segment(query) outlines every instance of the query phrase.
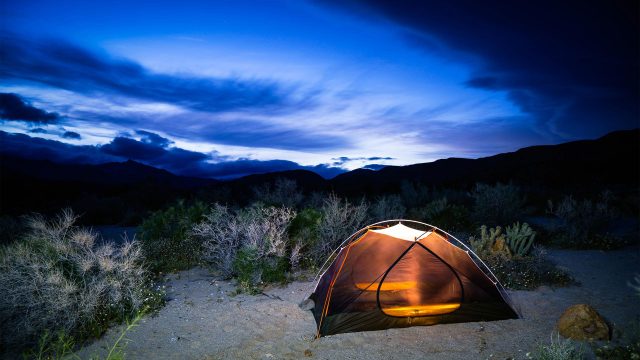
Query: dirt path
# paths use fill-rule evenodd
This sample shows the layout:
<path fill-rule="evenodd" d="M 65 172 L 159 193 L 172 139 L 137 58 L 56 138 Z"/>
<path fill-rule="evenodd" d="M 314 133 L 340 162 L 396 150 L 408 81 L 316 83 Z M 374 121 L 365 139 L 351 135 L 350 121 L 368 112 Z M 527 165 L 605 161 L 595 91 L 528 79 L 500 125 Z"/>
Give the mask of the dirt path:
<path fill-rule="evenodd" d="M 196 269 L 172 275 L 167 281 L 168 304 L 156 316 L 143 319 L 138 327 L 127 335 L 131 341 L 126 350 L 127 359 L 298 359 L 308 357 L 320 359 L 489 359 L 524 358 L 541 343 L 548 343 L 556 321 L 564 309 L 575 303 L 590 303 L 618 329 L 628 326 L 633 318 L 640 316 L 639 300 L 627 285 L 635 273 L 640 273 L 640 249 L 636 247 L 612 252 L 590 251 L 554 251 L 549 254 L 559 265 L 567 268 L 583 285 L 559 289 L 543 287 L 535 291 L 517 291 L 512 293 L 523 314 L 525 319 L 490 322 L 454 324 L 335 335 L 313 340 L 315 333 L 315 323 L 311 312 L 301 310 L 297 304 L 307 297 L 314 285 L 309 282 L 295 282 L 287 286 L 266 290 L 265 295 L 251 296 L 245 295 L 229 296 L 235 288 L 228 281 L 215 281 L 205 269 Z M 79 354 L 83 359 L 92 354 L 104 354 L 106 348 L 119 334 L 121 326 L 111 330 L 100 340 L 81 350 Z"/>

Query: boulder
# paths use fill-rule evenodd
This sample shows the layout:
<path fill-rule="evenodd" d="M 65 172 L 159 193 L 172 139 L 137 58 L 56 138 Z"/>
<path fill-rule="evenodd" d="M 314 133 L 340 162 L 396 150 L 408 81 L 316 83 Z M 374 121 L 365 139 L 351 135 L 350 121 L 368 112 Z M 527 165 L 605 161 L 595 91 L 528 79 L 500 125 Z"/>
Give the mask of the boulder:
<path fill-rule="evenodd" d="M 609 328 L 605 321 L 597 312 L 594 308 L 586 304 L 578 304 L 570 307 L 562 314 L 557 323 L 558 332 L 564 337 L 576 340 L 610 340 L 610 334 Z"/>

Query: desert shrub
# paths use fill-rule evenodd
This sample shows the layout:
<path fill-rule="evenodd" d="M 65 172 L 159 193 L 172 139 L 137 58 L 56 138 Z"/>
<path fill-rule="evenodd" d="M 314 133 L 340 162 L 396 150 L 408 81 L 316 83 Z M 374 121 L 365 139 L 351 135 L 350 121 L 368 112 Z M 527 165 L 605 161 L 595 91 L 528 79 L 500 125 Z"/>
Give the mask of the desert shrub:
<path fill-rule="evenodd" d="M 194 224 L 200 221 L 207 211 L 207 205 L 197 202 L 190 206 L 186 205 L 182 200 L 172 206 L 154 213 L 141 224 L 139 233 L 143 250 L 151 269 L 155 272 L 169 272 L 187 269 L 199 263 L 202 251 L 201 243 L 189 235 Z"/>
<path fill-rule="evenodd" d="M 603 345 L 602 347 L 596 348 L 594 352 L 595 352 L 597 359 L 608 360 L 633 360 L 640 359 L 640 337 L 636 341 L 625 345 Z"/>
<path fill-rule="evenodd" d="M 601 346 L 595 347 L 594 352 L 598 359 L 616 360 L 619 359 L 640 359 L 640 317 L 636 317 L 634 321 L 630 325 L 627 330 L 623 332 L 616 343 L 607 343 Z M 635 275 L 633 281 L 627 284 L 634 290 L 636 295 L 640 298 L 640 275 Z"/>
<path fill-rule="evenodd" d="M 570 196 L 566 196 L 555 206 L 552 201 L 548 201 L 548 212 L 558 218 L 560 225 L 553 231 L 554 243 L 562 247 L 579 248 L 612 249 L 624 245 L 622 241 L 608 232 L 608 229 L 615 213 L 610 205 L 611 199 L 611 193 L 605 190 L 596 201 L 587 199 L 577 200 Z"/>
<path fill-rule="evenodd" d="M 402 202 L 402 198 L 398 195 L 385 195 L 377 197 L 375 201 L 371 205 L 369 209 L 372 222 L 376 222 L 391 219 L 401 219 L 404 217 L 406 210 Z"/>
<path fill-rule="evenodd" d="M 412 209 L 409 213 L 411 218 L 428 223 L 449 232 L 464 232 L 469 230 L 472 226 L 467 208 L 461 205 L 452 204 L 444 197 L 427 203 L 424 207 Z"/>
<path fill-rule="evenodd" d="M 249 247 L 244 247 L 246 248 L 239 249 L 233 261 L 233 265 L 232 269 L 238 281 L 240 287 L 243 292 L 252 293 L 259 292 L 256 284 L 260 283 L 261 267 L 258 263 L 257 249 Z"/>
<path fill-rule="evenodd" d="M 524 210 L 525 201 L 519 188 L 512 184 L 504 184 L 498 183 L 492 186 L 478 183 L 470 194 L 474 201 L 473 210 L 473 216 L 477 221 L 491 225 L 510 223 L 518 219 L 523 214 Z"/>
<path fill-rule="evenodd" d="M 290 262 L 292 269 L 296 269 L 301 265 L 308 267 L 312 267 L 316 265 L 316 261 L 308 255 L 310 249 L 314 248 L 319 240 L 319 229 L 322 218 L 322 213 L 316 209 L 310 208 L 306 208 L 299 212 L 293 220 L 289 228 L 289 235 L 292 242 L 290 257 Z M 302 259 L 303 264 L 300 263 Z"/>
<path fill-rule="evenodd" d="M 483 258 L 485 262 L 504 286 L 511 289 L 534 289 L 542 285 L 559 286 L 568 286 L 575 282 L 570 275 L 558 268 L 542 254 L 537 254 L 532 256 L 508 258 L 498 255 L 490 255 Z"/>
<path fill-rule="evenodd" d="M 204 215 L 202 221 L 193 225 L 190 234 L 190 238 L 198 240 L 202 247 L 202 259 L 208 263 L 213 265 L 225 277 L 230 277 L 233 273 L 233 265 L 236 254 L 241 245 L 241 240 L 243 229 L 241 224 L 236 216 L 225 206 L 218 204 L 214 204 L 208 213 Z"/>
<path fill-rule="evenodd" d="M 243 289 L 249 291 L 261 283 L 283 281 L 289 268 L 289 258 L 291 246 L 287 231 L 290 223 L 296 215 L 295 211 L 289 208 L 264 207 L 258 203 L 246 208 L 234 211 L 215 203 L 200 223 L 194 225 L 190 233 L 192 238 L 196 239 L 202 244 L 203 252 L 203 258 L 223 275 L 229 277 L 235 276 Z"/>
<path fill-rule="evenodd" d="M 162 294 L 153 290 L 151 281 L 143 265 L 142 251 L 136 241 L 126 241 L 119 248 L 112 243 L 96 245 L 97 235 L 89 230 L 75 227 L 76 216 L 69 210 L 65 210 L 56 218 L 49 221 L 38 215 L 29 218 L 27 231 L 21 240 L 2 248 L 0 255 L 0 331 L 3 344 L 9 344 L 18 348 L 32 345 L 44 334 L 67 334 L 77 339 L 100 335 L 111 323 L 121 321 L 128 315 L 146 305 L 157 307 L 162 303 Z M 59 342 L 59 337 L 51 336 L 43 342 Z"/>
<path fill-rule="evenodd" d="M 298 188 L 296 181 L 284 178 L 277 178 L 273 184 L 269 183 L 264 183 L 253 188 L 254 200 L 255 202 L 259 202 L 271 206 L 279 206 L 292 208 L 296 208 L 302 201 L 304 197 L 302 193 Z"/>
<path fill-rule="evenodd" d="M 469 243 L 474 251 L 489 267 L 504 286 L 514 289 L 532 289 L 542 285 L 566 286 L 573 282 L 572 278 L 565 272 L 559 269 L 546 258 L 544 249 L 537 247 L 532 250 L 530 249 L 535 233 L 525 224 L 515 224 L 506 228 L 510 230 L 505 234 L 500 226 L 487 229 L 486 225 L 481 226 L 479 236 L 469 237 Z"/>
<path fill-rule="evenodd" d="M 269 283 L 273 283 L 284 282 L 287 277 L 286 275 L 289 269 L 289 265 L 286 258 L 282 257 L 259 257 L 257 249 L 250 247 L 246 247 L 239 250 L 233 264 L 233 269 L 241 292 L 253 294 L 261 292 L 260 284 Z"/>
<path fill-rule="evenodd" d="M 627 284 L 635 291 L 636 295 L 640 297 L 640 275 L 638 274 L 637 273 L 634 277 L 633 281 L 632 281 Z"/>
<path fill-rule="evenodd" d="M 18 239 L 26 229 L 25 225 L 24 220 L 19 217 L 16 217 L 5 215 L 0 216 L 0 244 L 8 244 Z"/>
<path fill-rule="evenodd" d="M 405 180 L 401 182 L 400 190 L 400 194 L 403 204 L 408 208 L 413 208 L 420 207 L 427 203 L 432 199 L 432 195 L 428 187 L 423 184 L 411 182 Z"/>
<path fill-rule="evenodd" d="M 594 348 L 594 352 L 597 358 L 605 360 L 640 359 L 640 317 L 637 317 L 628 329 L 622 333 L 618 341 L 614 343 L 608 342 L 600 346 L 592 345 Z"/>
<path fill-rule="evenodd" d="M 533 359 L 542 360 L 579 360 L 584 359 L 584 351 L 579 345 L 577 348 L 573 341 L 569 339 L 562 339 L 556 332 L 555 337 L 552 333 L 550 345 L 541 345 L 533 356 Z"/>
<path fill-rule="evenodd" d="M 352 204 L 348 201 L 340 198 L 334 194 L 330 194 L 324 201 L 320 211 L 322 215 L 319 227 L 319 240 L 309 251 L 309 256 L 318 264 L 323 262 L 330 253 L 352 234 L 364 226 L 367 220 L 368 204 L 363 200 L 358 204 Z"/>

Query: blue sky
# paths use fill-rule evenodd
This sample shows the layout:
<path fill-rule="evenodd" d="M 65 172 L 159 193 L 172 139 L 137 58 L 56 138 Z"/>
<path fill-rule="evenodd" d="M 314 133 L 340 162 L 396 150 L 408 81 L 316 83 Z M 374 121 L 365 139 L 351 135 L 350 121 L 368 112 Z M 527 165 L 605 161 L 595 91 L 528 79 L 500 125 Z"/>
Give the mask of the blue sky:
<path fill-rule="evenodd" d="M 1 37 L 0 85 L 3 140 L 0 150 L 58 161 L 79 162 L 123 161 L 129 158 L 185 175 L 225 178 L 266 171 L 306 168 L 330 177 L 346 169 L 426 162 L 448 157 L 480 157 L 528 146 L 601 136 L 610 131 L 638 127 L 637 42 L 637 5 L 621 2 L 592 7 L 579 3 L 506 6 L 502 3 L 478 5 L 468 0 L 447 5 L 428 2 L 288 1 L 28 1 L 4 1 Z"/>

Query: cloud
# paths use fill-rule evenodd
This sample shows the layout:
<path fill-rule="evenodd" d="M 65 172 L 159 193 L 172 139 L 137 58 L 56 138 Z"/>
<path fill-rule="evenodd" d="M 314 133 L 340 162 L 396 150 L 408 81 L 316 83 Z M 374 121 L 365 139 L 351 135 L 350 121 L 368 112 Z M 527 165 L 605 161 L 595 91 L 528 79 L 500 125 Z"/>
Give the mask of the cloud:
<path fill-rule="evenodd" d="M 60 163 L 95 164 L 127 160 L 122 158 L 104 153 L 98 147 L 91 145 L 73 145 L 54 140 L 50 140 L 29 136 L 24 134 L 8 133 L 4 131 L 0 131 L 0 153 L 31 159 L 42 160 L 49 160 Z"/>
<path fill-rule="evenodd" d="M 166 154 L 167 150 L 162 147 L 125 137 L 116 137 L 109 143 L 101 146 L 100 148 L 104 153 L 124 158 L 143 161 L 148 161 L 156 159 Z"/>
<path fill-rule="evenodd" d="M 269 160 L 265 161 L 250 159 L 224 160 L 228 158 L 217 153 L 203 153 L 191 151 L 172 146 L 170 141 L 154 133 L 138 130 L 136 134 L 142 135 L 140 140 L 122 136 L 115 137 L 110 143 L 103 145 L 73 145 L 51 140 L 0 131 L 0 153 L 4 153 L 31 159 L 44 159 L 62 163 L 72 163 L 95 164 L 110 162 L 120 162 L 131 159 L 148 165 L 167 170 L 178 175 L 223 179 L 230 179 L 252 174 L 301 169 L 315 172 L 326 178 L 330 178 L 347 170 L 341 168 L 324 164 L 312 166 L 304 166 L 288 160 Z"/>
<path fill-rule="evenodd" d="M 56 113 L 51 113 L 37 108 L 33 106 L 16 94 L 10 93 L 0 93 L 0 119 L 9 120 L 13 120 L 40 123 L 51 123 L 57 121 L 60 116 Z M 0 63 L 1 65 L 4 61 L 4 59 Z"/>
<path fill-rule="evenodd" d="M 36 134 L 39 133 L 46 134 L 49 132 L 45 129 L 41 128 L 33 128 L 35 129 L 31 129 L 27 132 Z"/>
<path fill-rule="evenodd" d="M 393 160 L 396 158 L 390 157 L 383 157 L 379 156 L 367 157 L 351 157 L 341 156 L 343 157 L 332 158 L 333 162 L 332 165 L 336 166 L 343 165 L 349 162 L 356 161 L 370 161 L 389 160 Z"/>
<path fill-rule="evenodd" d="M 381 169 L 387 166 L 388 165 L 378 164 L 368 164 L 363 167 L 363 169 L 367 169 L 376 171 Z"/>
<path fill-rule="evenodd" d="M 638 3 L 633 1 L 624 2 L 556 1 L 499 1 L 483 2 L 464 0 L 454 3 L 435 1 L 344 1 L 326 0 L 325 2 L 378 22 L 382 18 L 393 21 L 406 31 L 408 43 L 425 51 L 468 62 L 472 55 L 479 65 L 477 70 L 465 84 L 470 87 L 494 91 L 506 91 L 513 102 L 524 112 L 535 118 L 537 129 L 557 138 L 574 138 L 593 137 L 615 129 L 639 127 L 640 116 L 637 104 L 640 93 L 638 80 L 640 57 L 638 29 Z"/>
<path fill-rule="evenodd" d="M 261 120 L 247 119 L 234 119 L 230 121 L 211 121 L 204 120 L 199 124 L 193 126 L 199 130 L 193 132 L 189 137 L 220 144 L 250 147 L 258 147 L 291 150 L 323 150 L 348 147 L 351 143 L 347 136 L 340 134 L 319 134 L 306 128 L 292 128 L 286 125 Z"/>
<path fill-rule="evenodd" d="M 62 134 L 62 138 L 75 140 L 79 140 L 81 139 L 81 135 L 79 133 L 70 131 L 66 131 Z"/>
<path fill-rule="evenodd" d="M 195 76 L 183 74 L 164 74 L 153 72 L 134 62 L 89 51 L 69 43 L 57 39 L 35 40 L 4 33 L 0 35 L 0 41 L 3 45 L 0 49 L 0 78 L 5 81 L 38 83 L 87 95 L 108 96 L 118 96 L 162 103 L 168 103 L 190 109 L 212 113 L 235 111 L 284 112 L 298 111 L 313 106 L 313 98 L 316 92 L 305 92 L 295 86 L 268 80 Z"/>
<path fill-rule="evenodd" d="M 137 130 L 136 133 L 142 137 L 141 142 L 158 146 L 165 148 L 172 144 L 174 142 L 157 134 L 150 132 L 142 130 Z"/>

